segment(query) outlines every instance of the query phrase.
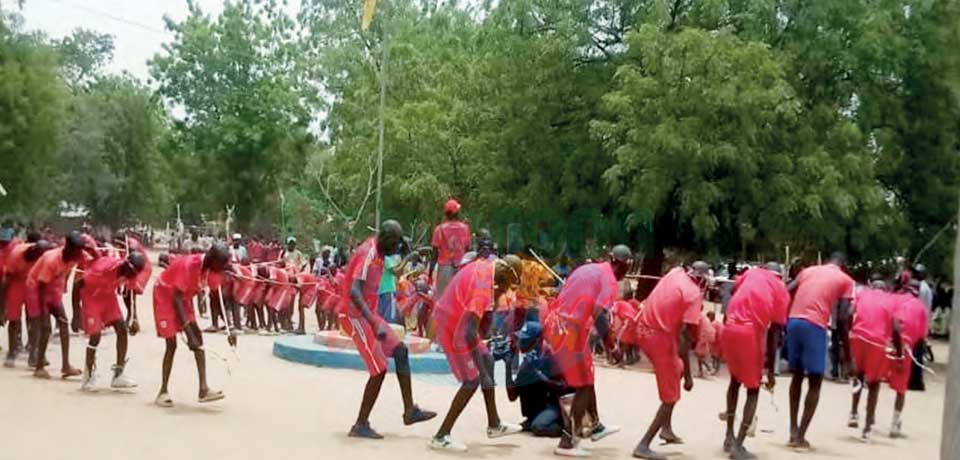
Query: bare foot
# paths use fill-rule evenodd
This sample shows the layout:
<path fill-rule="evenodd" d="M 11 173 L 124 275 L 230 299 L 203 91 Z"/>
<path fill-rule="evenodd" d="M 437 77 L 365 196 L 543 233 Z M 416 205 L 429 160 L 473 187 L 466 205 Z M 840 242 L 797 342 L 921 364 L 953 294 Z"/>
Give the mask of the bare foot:
<path fill-rule="evenodd" d="M 735 444 L 735 439 L 731 436 L 729 436 L 725 438 L 723 445 L 723 449 L 724 453 L 731 453 L 733 449 Z"/>
<path fill-rule="evenodd" d="M 733 460 L 754 460 L 758 457 L 745 449 L 742 445 L 735 445 L 730 453 L 729 458 Z"/>
<path fill-rule="evenodd" d="M 659 436 L 662 441 L 666 444 L 683 444 L 684 442 L 681 438 L 676 435 L 671 431 L 662 430 Z"/>
<path fill-rule="evenodd" d="M 791 448 L 805 450 L 811 450 L 811 445 L 807 440 L 800 438 L 793 438 L 788 442 L 787 446 Z"/>
<path fill-rule="evenodd" d="M 633 452 L 633 457 L 638 458 L 649 460 L 667 460 L 667 457 L 664 455 L 653 451 L 647 446 L 638 445 Z"/>

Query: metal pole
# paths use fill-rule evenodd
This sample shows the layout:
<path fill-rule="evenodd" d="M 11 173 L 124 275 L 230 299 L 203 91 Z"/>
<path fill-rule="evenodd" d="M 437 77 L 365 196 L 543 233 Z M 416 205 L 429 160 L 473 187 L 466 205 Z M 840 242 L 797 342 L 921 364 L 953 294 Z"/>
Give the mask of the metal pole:
<path fill-rule="evenodd" d="M 957 436 L 957 430 L 960 430 L 960 293 L 956 290 L 960 285 L 960 230 L 958 230 L 955 244 L 954 263 L 954 289 L 953 305 L 951 317 L 948 372 L 946 386 L 944 411 L 941 438 L 940 460 L 955 460 L 960 454 L 960 436 Z"/>
<path fill-rule="evenodd" d="M 381 208 L 382 204 L 381 199 L 382 183 L 385 128 L 385 110 L 387 83 L 387 69 L 389 58 L 389 22 L 386 11 L 386 2 L 384 2 L 381 13 L 384 26 L 384 34 L 382 44 L 382 55 L 380 71 L 380 90 L 379 119 L 378 160 L 377 158 L 377 181 L 375 215 L 375 229 L 379 232 L 381 221 Z"/>

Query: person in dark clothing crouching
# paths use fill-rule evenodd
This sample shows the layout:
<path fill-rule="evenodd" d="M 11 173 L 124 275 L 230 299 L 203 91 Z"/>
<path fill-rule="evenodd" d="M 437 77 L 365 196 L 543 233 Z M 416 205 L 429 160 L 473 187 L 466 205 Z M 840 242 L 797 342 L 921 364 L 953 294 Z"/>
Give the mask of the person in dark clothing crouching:
<path fill-rule="evenodd" d="M 515 333 L 516 346 L 524 355 L 514 378 L 513 359 L 506 359 L 506 384 L 508 397 L 511 402 L 520 400 L 521 412 L 525 419 L 521 424 L 525 432 L 531 432 L 534 436 L 558 438 L 562 435 L 563 421 L 561 416 L 559 398 L 572 392 L 555 373 L 555 366 L 549 353 L 544 353 L 541 344 L 541 326 L 539 322 L 527 321 L 523 328 Z"/>

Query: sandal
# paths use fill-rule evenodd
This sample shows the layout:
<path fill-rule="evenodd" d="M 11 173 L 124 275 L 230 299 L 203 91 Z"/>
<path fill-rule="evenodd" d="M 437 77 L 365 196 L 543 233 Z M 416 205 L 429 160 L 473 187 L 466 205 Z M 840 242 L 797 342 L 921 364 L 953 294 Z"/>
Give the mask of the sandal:
<path fill-rule="evenodd" d="M 170 408 L 174 406 L 174 403 L 167 393 L 160 393 L 155 400 L 155 404 L 160 407 L 166 408 Z"/>
<path fill-rule="evenodd" d="M 199 403 L 205 403 L 212 402 L 221 400 L 225 398 L 225 394 L 221 391 L 217 390 L 209 390 L 206 395 L 199 397 Z"/>

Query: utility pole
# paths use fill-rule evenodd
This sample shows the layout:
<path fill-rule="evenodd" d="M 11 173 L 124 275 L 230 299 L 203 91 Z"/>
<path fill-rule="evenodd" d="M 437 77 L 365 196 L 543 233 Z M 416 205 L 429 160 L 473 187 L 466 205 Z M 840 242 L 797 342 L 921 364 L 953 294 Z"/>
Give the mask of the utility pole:
<path fill-rule="evenodd" d="M 385 138 L 385 112 L 387 81 L 387 70 L 389 58 L 389 21 L 386 10 L 387 9 L 386 2 L 384 2 L 382 15 L 383 27 L 382 53 L 379 76 L 380 78 L 380 100 L 378 113 L 379 119 L 379 130 L 377 168 L 377 182 L 375 212 L 375 229 L 379 232 L 381 221 L 382 203 L 381 199 L 383 168 L 383 161 Z"/>
<path fill-rule="evenodd" d="M 960 294 L 957 288 L 960 287 L 960 229 L 957 230 L 954 257 L 954 293 L 951 318 L 948 372 L 946 384 L 944 412 L 942 426 L 940 460 L 955 460 L 960 458 L 960 438 L 957 434 L 960 429 Z M 960 221 L 960 213 L 957 220 Z"/>

